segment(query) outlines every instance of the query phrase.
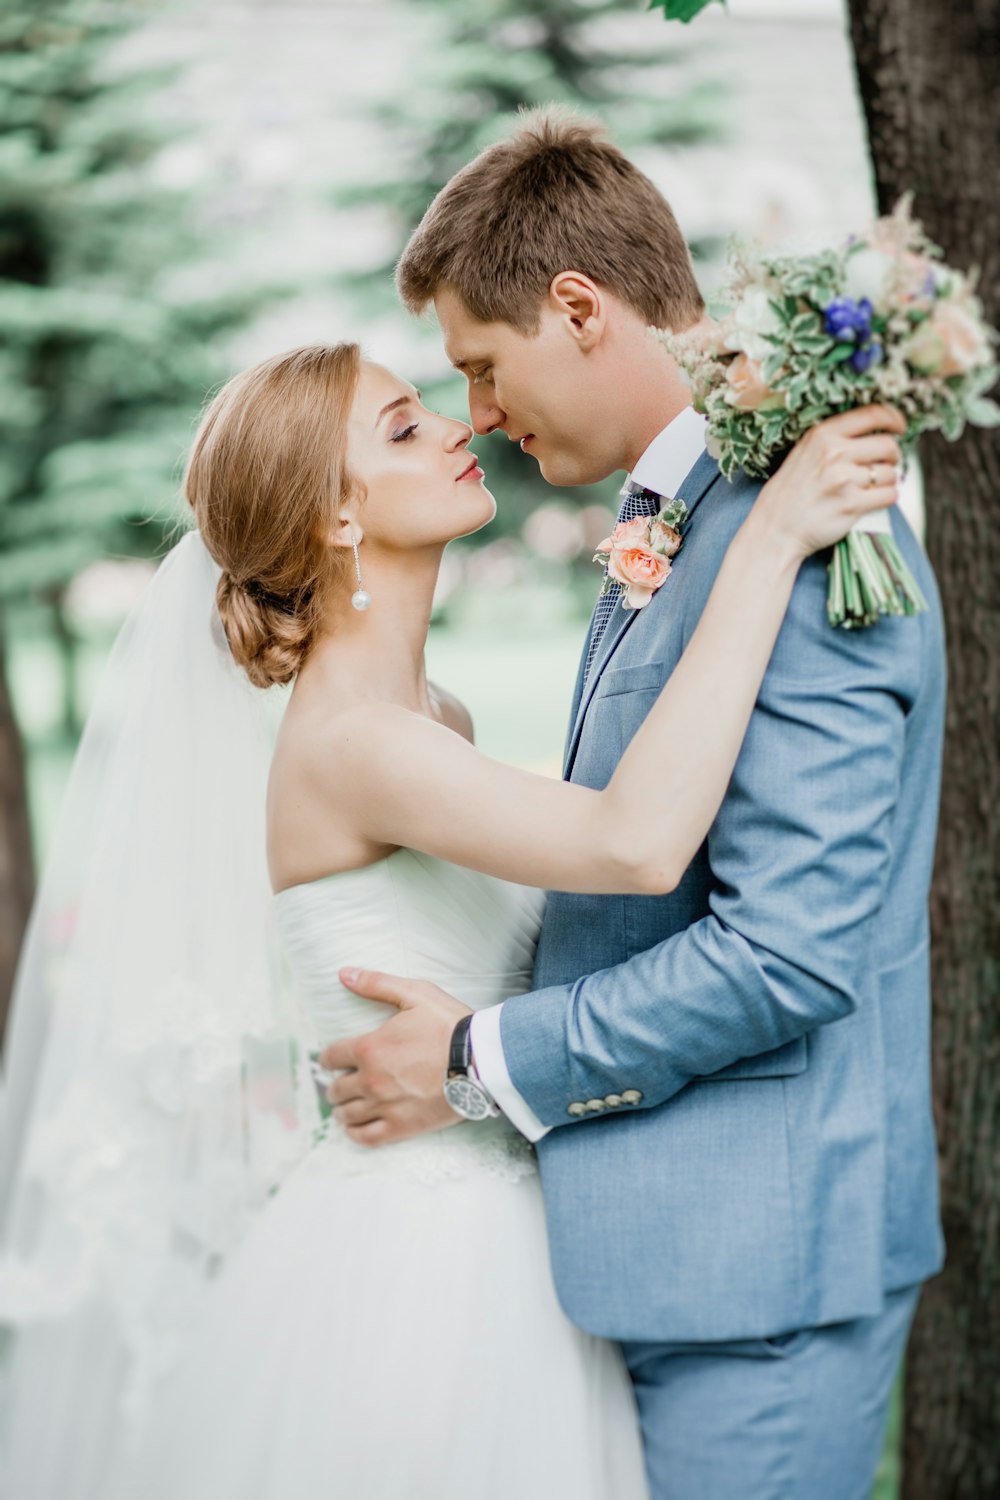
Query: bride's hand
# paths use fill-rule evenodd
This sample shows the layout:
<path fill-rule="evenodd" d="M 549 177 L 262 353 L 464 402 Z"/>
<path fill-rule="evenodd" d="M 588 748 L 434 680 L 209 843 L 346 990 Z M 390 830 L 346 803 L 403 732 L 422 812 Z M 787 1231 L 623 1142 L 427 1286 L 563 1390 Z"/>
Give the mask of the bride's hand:
<path fill-rule="evenodd" d="M 858 409 L 825 420 L 809 432 L 788 454 L 777 473 L 762 487 L 750 517 L 754 528 L 762 527 L 798 560 L 839 542 L 863 515 L 891 507 L 898 499 L 897 467 L 900 461 L 899 437 L 906 431 L 903 418 L 894 408 L 878 405 Z"/>

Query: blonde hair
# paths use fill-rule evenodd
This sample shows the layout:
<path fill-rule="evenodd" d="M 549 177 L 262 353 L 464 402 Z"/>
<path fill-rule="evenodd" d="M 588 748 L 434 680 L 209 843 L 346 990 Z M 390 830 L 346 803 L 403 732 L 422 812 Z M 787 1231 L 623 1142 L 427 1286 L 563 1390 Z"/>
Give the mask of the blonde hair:
<path fill-rule="evenodd" d="M 525 113 L 521 128 L 508 139 L 488 148 L 452 178 L 433 200 L 398 262 L 396 281 L 401 298 L 410 311 L 420 314 L 443 286 L 455 291 L 471 314 L 482 322 L 502 321 L 529 335 L 537 330 L 540 308 L 553 278 L 561 271 L 581 271 L 611 291 L 653 325 L 681 330 L 697 322 L 705 310 L 687 244 L 668 204 L 653 184 L 609 139 L 600 124 L 553 106 Z"/>
<path fill-rule="evenodd" d="M 328 544 L 343 502 L 357 489 L 346 465 L 346 426 L 358 382 L 361 354 L 356 343 L 306 346 L 268 360 L 231 379 L 209 403 L 197 434 L 185 477 L 185 491 L 206 546 L 222 570 L 217 592 L 218 608 L 234 659 L 259 688 L 291 681 L 315 642 L 332 586 L 345 583 L 350 560 L 343 549 Z"/>

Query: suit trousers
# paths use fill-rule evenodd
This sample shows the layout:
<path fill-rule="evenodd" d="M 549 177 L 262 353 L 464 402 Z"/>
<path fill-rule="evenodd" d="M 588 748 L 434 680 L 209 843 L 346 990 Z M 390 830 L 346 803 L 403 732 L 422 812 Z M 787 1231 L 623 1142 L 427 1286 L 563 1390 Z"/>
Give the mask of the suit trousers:
<path fill-rule="evenodd" d="M 887 1294 L 883 1311 L 874 1317 L 809 1329 L 776 1338 L 717 1344 L 625 1343 L 624 1352 L 637 1395 L 652 1500 L 869 1500 L 883 1443 L 890 1397 L 921 1289 L 915 1286 Z"/>

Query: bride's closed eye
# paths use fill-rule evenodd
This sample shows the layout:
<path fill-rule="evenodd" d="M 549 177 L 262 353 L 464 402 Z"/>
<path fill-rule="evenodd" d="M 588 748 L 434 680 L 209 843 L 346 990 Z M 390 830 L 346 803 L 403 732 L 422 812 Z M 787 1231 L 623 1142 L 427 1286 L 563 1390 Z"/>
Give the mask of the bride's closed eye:
<path fill-rule="evenodd" d="M 414 422 L 397 432 L 391 435 L 391 442 L 403 442 L 410 438 L 415 432 L 419 424 Z"/>

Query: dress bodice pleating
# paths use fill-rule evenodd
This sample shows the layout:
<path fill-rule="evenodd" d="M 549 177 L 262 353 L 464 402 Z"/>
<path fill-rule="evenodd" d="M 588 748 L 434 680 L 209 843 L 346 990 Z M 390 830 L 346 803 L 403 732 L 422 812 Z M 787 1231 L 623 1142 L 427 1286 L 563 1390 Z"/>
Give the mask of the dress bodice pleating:
<path fill-rule="evenodd" d="M 286 888 L 274 898 L 280 937 L 319 1046 L 373 1029 L 395 1013 L 394 1007 L 355 996 L 339 982 L 339 969 L 354 966 L 435 983 L 475 1010 L 530 988 L 533 959 L 544 905 L 544 893 L 402 848 L 371 865 Z M 464 1169 L 470 1149 L 496 1169 L 531 1170 L 531 1154 L 522 1138 L 503 1119 L 464 1124 L 422 1139 L 378 1151 L 352 1145 L 338 1132 L 330 1132 L 343 1168 L 346 1153 L 360 1171 L 387 1157 L 431 1176 Z"/>

